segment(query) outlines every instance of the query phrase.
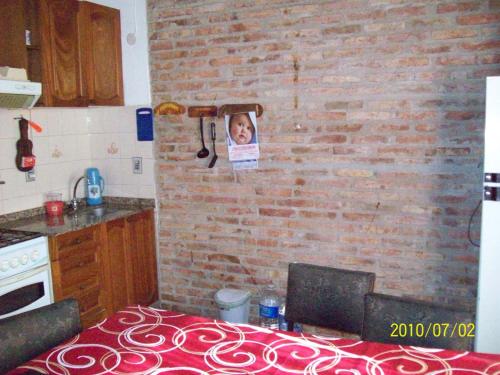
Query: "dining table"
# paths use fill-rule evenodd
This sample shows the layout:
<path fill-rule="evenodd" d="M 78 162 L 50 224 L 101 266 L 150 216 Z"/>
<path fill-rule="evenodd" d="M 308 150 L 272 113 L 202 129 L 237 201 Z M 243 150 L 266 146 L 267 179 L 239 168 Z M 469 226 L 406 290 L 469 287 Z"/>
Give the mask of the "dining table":
<path fill-rule="evenodd" d="M 377 343 L 352 339 L 274 330 L 249 324 L 239 324 L 144 306 L 129 306 L 94 326 L 86 329 L 73 338 L 27 362 L 7 374 L 14 375 L 29 373 L 54 374 L 163 374 L 194 375 L 305 374 L 309 375 L 320 374 L 356 375 L 367 374 L 379 375 L 402 374 L 406 375 L 427 374 L 459 375 L 470 374 L 500 374 L 500 355 Z"/>

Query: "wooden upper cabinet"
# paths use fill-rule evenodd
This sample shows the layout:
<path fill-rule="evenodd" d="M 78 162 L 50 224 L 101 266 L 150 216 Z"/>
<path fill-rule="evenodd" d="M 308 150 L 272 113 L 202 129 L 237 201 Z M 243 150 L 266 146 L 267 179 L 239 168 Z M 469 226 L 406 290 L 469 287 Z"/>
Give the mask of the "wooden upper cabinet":
<path fill-rule="evenodd" d="M 74 0 L 0 0 L 0 65 L 26 69 L 29 81 L 42 82 L 42 96 L 37 105 L 68 107 L 94 105 L 124 105 L 122 65 L 120 14 L 119 10 L 91 3 Z M 27 33 L 31 38 L 26 38 Z"/>
<path fill-rule="evenodd" d="M 80 66 L 80 49 L 78 31 L 78 16 L 79 2 L 75 0 L 40 0 L 40 13 L 42 60 L 43 64 L 42 68 L 44 104 L 48 106 L 87 106 L 88 100 L 85 81 L 82 77 Z"/>
<path fill-rule="evenodd" d="M 41 4 L 40 0 L 10 0 L 8 1 L 0 1 L 0 28 L 1 32 L 0 45 L 0 66 L 6 66 L 25 69 L 29 80 L 36 82 L 42 82 L 42 63 L 40 22 Z M 43 95 L 38 101 L 38 105 L 43 105 L 44 99 Z"/>
<path fill-rule="evenodd" d="M 25 19 L 24 2 L 19 0 L 14 1 L 0 1 L 0 28 L 1 32 L 0 43 L 0 66 L 7 66 L 15 68 L 25 68 L 27 65 L 27 54 L 25 46 Z"/>
<path fill-rule="evenodd" d="M 79 22 L 82 64 L 84 79 L 88 84 L 88 93 L 90 105 L 123 105 L 124 101 L 122 70 L 122 61 L 120 15 L 119 10 L 87 2 L 80 2 Z"/>

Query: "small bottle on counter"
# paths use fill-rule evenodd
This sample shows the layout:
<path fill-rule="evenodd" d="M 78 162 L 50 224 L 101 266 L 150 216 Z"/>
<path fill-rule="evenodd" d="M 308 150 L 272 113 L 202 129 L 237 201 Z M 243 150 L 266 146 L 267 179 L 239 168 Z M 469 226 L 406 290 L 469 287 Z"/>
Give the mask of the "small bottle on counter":
<path fill-rule="evenodd" d="M 279 324 L 279 329 L 285 331 L 289 330 L 288 329 L 288 323 L 285 318 L 286 306 L 284 302 L 280 305 L 279 312 L 279 318 L 278 316 Z M 293 331 L 296 332 L 302 332 L 302 325 L 299 323 L 295 322 L 293 327 Z"/>
<path fill-rule="evenodd" d="M 279 324 L 279 329 L 285 331 L 289 330 L 288 329 L 288 325 L 286 320 L 285 319 L 285 314 L 286 308 L 285 303 L 283 303 L 280 305 L 279 312 L 279 318 L 278 316 Z"/>

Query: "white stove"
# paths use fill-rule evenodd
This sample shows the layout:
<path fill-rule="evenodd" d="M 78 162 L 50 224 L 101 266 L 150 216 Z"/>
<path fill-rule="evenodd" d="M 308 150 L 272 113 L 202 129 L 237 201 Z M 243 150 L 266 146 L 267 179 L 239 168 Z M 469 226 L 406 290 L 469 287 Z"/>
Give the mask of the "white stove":
<path fill-rule="evenodd" d="M 47 238 L 36 233 L 0 229 L 0 319 L 23 312 L 53 303 L 49 256 Z"/>

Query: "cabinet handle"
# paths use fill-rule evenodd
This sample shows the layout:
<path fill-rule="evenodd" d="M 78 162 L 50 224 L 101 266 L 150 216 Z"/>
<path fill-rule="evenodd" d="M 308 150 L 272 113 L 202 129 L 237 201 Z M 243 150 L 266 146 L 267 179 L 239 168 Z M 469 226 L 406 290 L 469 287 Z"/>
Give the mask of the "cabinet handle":
<path fill-rule="evenodd" d="M 80 285 L 79 288 L 80 290 L 84 290 L 85 288 L 85 286 L 84 285 Z"/>
<path fill-rule="evenodd" d="M 75 244 L 81 244 L 82 241 L 81 238 L 77 238 L 75 241 Z"/>
<path fill-rule="evenodd" d="M 82 267 L 86 264 L 82 261 L 78 263 L 78 267 Z"/>

